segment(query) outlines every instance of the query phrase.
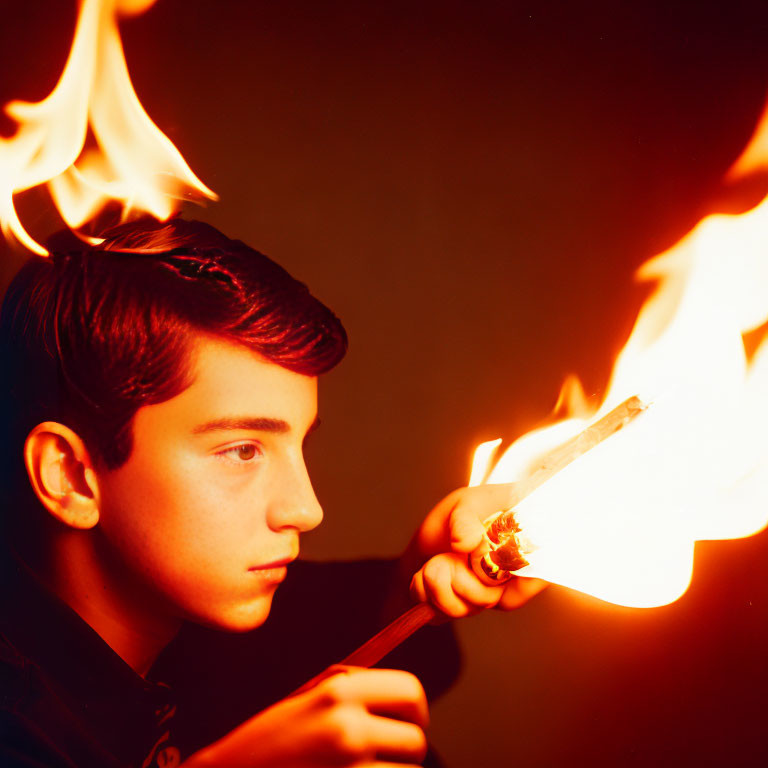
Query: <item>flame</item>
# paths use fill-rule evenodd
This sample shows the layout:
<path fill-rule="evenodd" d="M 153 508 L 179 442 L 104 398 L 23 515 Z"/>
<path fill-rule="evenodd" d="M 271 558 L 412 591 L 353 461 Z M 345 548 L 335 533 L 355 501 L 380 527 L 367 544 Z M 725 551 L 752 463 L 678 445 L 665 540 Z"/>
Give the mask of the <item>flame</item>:
<path fill-rule="evenodd" d="M 7 139 L 0 138 L 0 226 L 6 237 L 13 237 L 28 249 L 45 256 L 48 252 L 27 233 L 16 214 L 14 194 L 46 183 L 64 222 L 75 231 L 99 213 L 111 199 L 121 204 L 123 220 L 131 214 L 147 213 L 162 221 L 170 217 L 186 197 L 217 199 L 216 195 L 197 178 L 170 140 L 164 135 L 145 112 L 131 84 L 117 24 L 118 15 L 139 14 L 151 6 L 155 0 L 82 0 L 72 47 L 61 78 L 49 96 L 37 103 L 15 101 L 6 105 L 6 112 L 18 124 L 15 134 Z M 90 129 L 95 146 L 84 150 Z"/>
<path fill-rule="evenodd" d="M 490 472 L 488 450 L 477 450 L 472 476 L 496 483 L 525 479 L 540 456 L 572 437 L 626 399 L 636 394 L 650 407 L 632 423 L 572 463 L 516 506 L 515 518 L 530 549 L 524 553 L 529 564 L 516 575 L 542 578 L 618 604 L 639 608 L 669 604 L 685 592 L 692 578 L 694 541 L 747 537 L 763 530 L 768 520 L 768 198 L 742 215 L 707 215 L 675 246 L 641 266 L 637 279 L 655 283 L 655 291 L 641 309 L 630 338 L 616 360 L 605 399 L 594 414 L 585 413 L 586 401 L 577 380 L 566 381 L 558 406 L 568 418 L 520 437 L 507 449 Z M 731 180 L 765 169 L 768 164 L 768 107 L 753 138 L 728 175 Z"/>

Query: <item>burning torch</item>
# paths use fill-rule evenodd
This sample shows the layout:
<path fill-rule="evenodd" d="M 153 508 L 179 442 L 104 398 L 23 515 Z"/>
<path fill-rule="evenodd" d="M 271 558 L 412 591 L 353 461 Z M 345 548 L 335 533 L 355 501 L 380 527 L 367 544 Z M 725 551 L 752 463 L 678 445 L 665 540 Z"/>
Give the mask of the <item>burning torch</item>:
<path fill-rule="evenodd" d="M 533 472 L 515 486 L 513 493 L 514 499 L 510 508 L 500 511 L 483 522 L 486 528 L 484 541 L 469 557 L 469 562 L 476 575 L 486 582 L 500 584 L 512 578 L 515 572 L 528 565 L 526 556 L 535 550 L 535 543 L 529 540 L 515 517 L 516 506 L 524 499 L 577 459 L 630 423 L 648 407 L 638 396 L 632 396 L 574 437 L 544 455 Z M 423 626 L 439 616 L 439 611 L 427 602 L 415 606 L 397 618 L 347 657 L 304 684 L 296 693 L 309 689 L 344 665 L 369 667 L 375 664 Z"/>
<path fill-rule="evenodd" d="M 586 429 L 544 456 L 535 470 L 524 480 L 517 484 L 513 491 L 515 499 L 510 509 L 498 512 L 483 522 L 486 528 L 485 541 L 470 557 L 470 564 L 477 575 L 498 583 L 508 580 L 514 572 L 529 564 L 525 556 L 535 549 L 535 544 L 526 537 L 515 516 L 515 508 L 525 498 L 582 455 L 621 429 L 648 407 L 636 396 L 632 396 Z"/>

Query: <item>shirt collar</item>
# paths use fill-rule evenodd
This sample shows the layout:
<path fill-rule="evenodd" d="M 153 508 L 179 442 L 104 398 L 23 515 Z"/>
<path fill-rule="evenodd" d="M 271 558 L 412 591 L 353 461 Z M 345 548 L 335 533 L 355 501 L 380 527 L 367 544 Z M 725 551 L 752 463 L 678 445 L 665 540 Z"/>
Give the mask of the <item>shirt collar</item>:
<path fill-rule="evenodd" d="M 1 566 L 4 588 L 0 597 L 0 632 L 19 654 L 38 669 L 45 684 L 88 728 L 107 750 L 133 764 L 141 765 L 163 731 L 167 731 L 169 717 L 173 710 L 172 694 L 168 686 L 142 678 L 72 609 L 46 589 L 26 565 L 12 557 Z"/>

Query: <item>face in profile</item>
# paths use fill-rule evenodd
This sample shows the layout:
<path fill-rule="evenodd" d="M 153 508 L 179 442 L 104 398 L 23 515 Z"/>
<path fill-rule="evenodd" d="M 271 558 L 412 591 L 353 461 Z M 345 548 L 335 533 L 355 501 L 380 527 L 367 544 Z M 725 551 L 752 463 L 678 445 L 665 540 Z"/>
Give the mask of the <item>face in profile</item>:
<path fill-rule="evenodd" d="M 323 515 L 312 488 L 303 457 L 303 442 L 317 418 L 317 379 L 286 370 L 242 346 L 209 337 L 197 339 L 191 358 L 193 383 L 179 395 L 164 402 L 139 408 L 133 420 L 133 449 L 127 461 L 117 469 L 97 472 L 100 498 L 99 524 L 105 551 L 105 567 L 119 568 L 137 576 L 170 614 L 226 630 L 243 631 L 259 626 L 267 617 L 276 588 L 285 576 L 287 564 L 299 554 L 299 534 L 318 526 Z"/>

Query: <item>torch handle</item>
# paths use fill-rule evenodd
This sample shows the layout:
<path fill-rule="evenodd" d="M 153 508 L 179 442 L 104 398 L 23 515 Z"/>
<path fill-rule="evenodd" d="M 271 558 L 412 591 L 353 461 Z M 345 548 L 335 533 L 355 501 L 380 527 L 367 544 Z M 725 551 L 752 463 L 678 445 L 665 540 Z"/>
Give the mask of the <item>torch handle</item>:
<path fill-rule="evenodd" d="M 438 616 L 440 612 L 428 603 L 420 603 L 401 615 L 342 660 L 339 664 L 329 667 L 296 690 L 292 695 L 300 694 L 312 688 L 324 679 L 341 671 L 344 666 L 371 667 L 379 661 L 419 629 Z"/>
<path fill-rule="evenodd" d="M 427 603 L 419 603 L 401 615 L 345 658 L 341 663 L 347 665 L 369 667 L 374 665 L 419 629 L 438 616 L 439 612 L 431 605 Z"/>

